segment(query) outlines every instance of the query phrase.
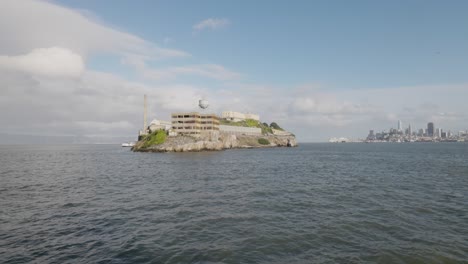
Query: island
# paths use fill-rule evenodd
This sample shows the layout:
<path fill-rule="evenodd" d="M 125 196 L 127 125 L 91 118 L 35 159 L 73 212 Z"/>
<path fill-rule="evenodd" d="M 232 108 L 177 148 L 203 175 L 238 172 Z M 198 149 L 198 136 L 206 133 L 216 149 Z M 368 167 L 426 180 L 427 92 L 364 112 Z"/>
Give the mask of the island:
<path fill-rule="evenodd" d="M 197 112 L 190 112 L 172 113 L 170 122 L 159 120 L 153 120 L 148 126 L 144 125 L 144 129 L 140 131 L 138 140 L 131 149 L 136 152 L 186 152 L 209 151 L 216 151 L 235 148 L 258 148 L 281 147 L 297 147 L 296 139 L 294 134 L 283 129 L 275 121 L 269 124 L 261 122 L 258 115 L 231 111 L 224 111 L 220 118 L 215 114 L 209 114 Z M 204 102 L 200 102 L 201 107 Z"/>

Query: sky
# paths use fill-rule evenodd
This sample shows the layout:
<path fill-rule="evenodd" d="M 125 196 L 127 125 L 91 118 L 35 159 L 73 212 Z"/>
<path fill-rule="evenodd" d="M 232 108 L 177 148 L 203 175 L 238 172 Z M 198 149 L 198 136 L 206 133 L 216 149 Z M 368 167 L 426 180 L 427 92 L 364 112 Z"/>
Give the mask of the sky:
<path fill-rule="evenodd" d="M 70 137 L 96 143 L 134 140 L 143 122 L 143 95 L 147 93 L 151 119 L 169 120 L 171 111 L 196 111 L 198 100 L 205 97 L 210 103 L 209 111 L 220 114 L 224 110 L 258 113 L 263 122 L 275 122 L 296 135 L 299 142 L 320 142 L 332 137 L 365 138 L 370 129 L 381 131 L 396 127 L 399 119 L 404 127 L 423 128 L 431 121 L 440 129 L 456 131 L 468 129 L 468 1 L 417 1 L 337 1 L 245 1 L 163 1 L 59 0 L 47 1 L 25 0 L 2 0 L 0 8 L 0 136 L 16 140 L 21 135 L 48 139 Z"/>

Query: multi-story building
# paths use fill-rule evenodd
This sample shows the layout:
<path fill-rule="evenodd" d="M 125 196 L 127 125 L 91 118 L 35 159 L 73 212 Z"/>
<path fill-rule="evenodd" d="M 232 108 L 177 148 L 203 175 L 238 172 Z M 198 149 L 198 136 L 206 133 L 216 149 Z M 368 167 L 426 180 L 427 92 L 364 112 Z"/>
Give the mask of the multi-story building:
<path fill-rule="evenodd" d="M 425 134 L 424 129 L 419 129 L 417 136 L 421 137 L 425 135 L 423 134 Z"/>
<path fill-rule="evenodd" d="M 376 139 L 376 135 L 374 134 L 374 130 L 370 130 L 368 135 L 367 140 L 375 140 Z"/>
<path fill-rule="evenodd" d="M 430 122 L 427 125 L 427 136 L 432 137 L 434 136 L 434 123 Z"/>
<path fill-rule="evenodd" d="M 183 113 L 172 113 L 172 128 L 177 134 L 194 135 L 199 135 L 203 133 L 207 133 L 215 131 L 219 131 L 219 118 L 214 114 L 201 114 L 197 112 L 187 112 Z"/>

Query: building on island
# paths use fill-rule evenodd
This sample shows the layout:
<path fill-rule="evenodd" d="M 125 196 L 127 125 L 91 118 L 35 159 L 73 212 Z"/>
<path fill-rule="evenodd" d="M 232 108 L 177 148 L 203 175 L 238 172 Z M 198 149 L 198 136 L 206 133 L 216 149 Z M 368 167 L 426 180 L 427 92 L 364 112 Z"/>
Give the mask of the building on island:
<path fill-rule="evenodd" d="M 148 127 L 148 128 L 150 132 L 154 132 L 158 130 L 162 130 L 169 131 L 172 127 L 172 123 L 168 121 L 166 121 L 154 119 L 150 124 Z"/>
<path fill-rule="evenodd" d="M 250 127 L 234 126 L 224 125 L 220 125 L 219 128 L 220 132 L 225 133 L 223 134 L 240 135 L 251 135 L 258 136 L 262 134 L 261 128 L 255 127 Z"/>
<path fill-rule="evenodd" d="M 259 115 L 250 113 L 243 113 L 232 111 L 223 111 L 221 116 L 223 119 L 236 122 L 241 121 L 248 119 L 250 119 L 258 121 L 260 120 Z"/>
<path fill-rule="evenodd" d="M 256 127 L 244 127 L 238 126 L 220 125 L 220 120 L 218 116 L 214 114 L 201 114 L 197 112 L 189 112 L 185 113 L 172 113 L 172 132 L 176 132 L 172 135 L 196 135 L 208 134 L 211 132 L 220 132 L 228 134 L 241 135 L 261 135 L 262 133 L 261 129 Z M 253 117 L 257 117 L 258 119 L 258 114 Z M 250 119 L 251 116 L 247 115 Z"/>
<path fill-rule="evenodd" d="M 207 133 L 217 131 L 219 131 L 219 117 L 214 114 L 201 114 L 197 112 L 182 112 L 178 113 L 171 113 L 172 121 L 172 130 L 178 134 L 187 135 L 199 135 L 203 133 Z"/>
<path fill-rule="evenodd" d="M 273 135 L 280 136 L 291 136 L 292 134 L 290 132 L 276 129 L 272 129 Z"/>

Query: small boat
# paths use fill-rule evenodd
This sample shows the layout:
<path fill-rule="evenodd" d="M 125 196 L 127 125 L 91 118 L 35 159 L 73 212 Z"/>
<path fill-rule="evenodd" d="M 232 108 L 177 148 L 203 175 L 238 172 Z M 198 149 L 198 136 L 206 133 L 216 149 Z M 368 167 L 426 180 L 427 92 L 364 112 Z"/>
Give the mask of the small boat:
<path fill-rule="evenodd" d="M 135 146 L 135 142 L 125 142 L 127 143 L 122 143 L 121 146 L 124 147 L 131 147 Z"/>

